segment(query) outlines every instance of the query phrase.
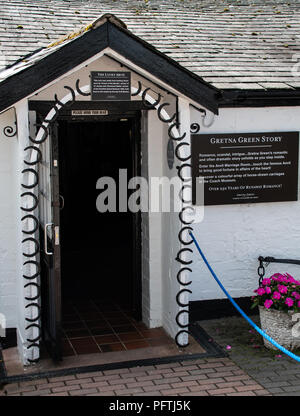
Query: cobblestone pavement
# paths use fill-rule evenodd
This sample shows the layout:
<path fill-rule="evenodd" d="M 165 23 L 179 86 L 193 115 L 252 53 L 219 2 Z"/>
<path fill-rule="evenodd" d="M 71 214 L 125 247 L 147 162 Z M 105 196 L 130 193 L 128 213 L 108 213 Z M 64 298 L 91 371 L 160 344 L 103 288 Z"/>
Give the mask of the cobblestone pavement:
<path fill-rule="evenodd" d="M 268 391 L 255 381 L 228 358 L 216 358 L 214 359 L 202 359 L 143 367 L 138 367 L 81 374 L 50 378 L 46 378 L 6 385 L 0 392 L 0 396 L 123 396 L 210 396 L 254 396 L 271 395 Z"/>
<path fill-rule="evenodd" d="M 264 347 L 262 337 L 242 318 L 236 317 L 217 319 L 198 322 L 220 346 L 231 348 L 228 352 L 231 359 L 250 376 L 269 391 L 272 395 L 281 396 L 300 396 L 300 364 L 279 351 L 270 351 Z M 258 315 L 250 318 L 260 326 Z M 293 352 L 300 356 L 300 351 Z"/>

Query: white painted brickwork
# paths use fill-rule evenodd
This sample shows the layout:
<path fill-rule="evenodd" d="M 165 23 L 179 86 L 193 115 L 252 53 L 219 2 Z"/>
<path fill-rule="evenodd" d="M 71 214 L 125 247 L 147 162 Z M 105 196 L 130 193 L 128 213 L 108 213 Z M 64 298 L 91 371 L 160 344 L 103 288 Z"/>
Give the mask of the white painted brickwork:
<path fill-rule="evenodd" d="M 6 323 L 7 327 L 16 327 L 17 316 L 16 275 L 16 219 L 15 214 L 16 204 L 14 182 L 15 173 L 14 168 L 14 157 L 18 143 L 17 136 L 9 137 L 5 136 L 3 130 L 6 126 L 10 126 L 15 130 L 15 113 L 12 108 L 0 116 L 0 313 L 4 314 L 6 318 Z"/>

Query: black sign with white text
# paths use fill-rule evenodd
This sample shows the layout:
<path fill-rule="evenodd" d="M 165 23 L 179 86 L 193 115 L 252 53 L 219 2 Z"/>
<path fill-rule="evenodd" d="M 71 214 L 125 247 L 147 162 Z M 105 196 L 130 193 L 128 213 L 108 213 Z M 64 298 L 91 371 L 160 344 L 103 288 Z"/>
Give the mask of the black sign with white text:
<path fill-rule="evenodd" d="M 204 205 L 211 205 L 261 202 L 294 201 L 298 199 L 298 164 L 299 132 L 277 132 L 275 133 L 251 133 L 229 134 L 204 134 L 191 136 L 192 150 L 193 203 L 197 203 L 197 188 L 196 177 L 204 177 Z"/>
<path fill-rule="evenodd" d="M 91 100 L 102 101 L 127 101 L 131 99 L 131 73 L 122 71 L 92 71 L 91 74 Z"/>

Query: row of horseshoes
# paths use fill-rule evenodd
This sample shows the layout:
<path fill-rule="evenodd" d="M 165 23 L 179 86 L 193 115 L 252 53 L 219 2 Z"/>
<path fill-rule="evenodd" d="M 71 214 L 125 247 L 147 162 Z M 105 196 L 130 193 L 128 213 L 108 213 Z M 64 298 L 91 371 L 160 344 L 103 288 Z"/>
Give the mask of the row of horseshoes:
<path fill-rule="evenodd" d="M 22 183 L 23 191 L 20 198 L 32 198 L 33 202 L 31 206 L 20 206 L 24 214 L 21 219 L 24 223 L 30 219 L 34 226 L 30 229 L 21 229 L 25 237 L 22 241 L 23 245 L 30 243 L 33 248 L 30 253 L 23 252 L 24 260 L 23 267 L 30 266 L 36 270 L 31 274 L 23 273 L 24 283 L 24 289 L 36 289 L 36 294 L 24 297 L 27 303 L 24 309 L 36 308 L 35 316 L 25 317 L 27 324 L 24 330 L 32 332 L 34 328 L 37 332 L 37 336 L 28 336 L 26 340 L 28 344 L 26 349 L 40 348 L 41 332 L 40 320 L 41 314 L 41 307 L 40 303 L 41 289 L 40 285 L 37 281 L 41 271 L 41 266 L 38 257 L 40 245 L 36 235 L 39 228 L 39 219 L 34 213 L 39 203 L 39 199 L 37 195 L 37 188 L 39 184 L 39 176 L 37 168 L 43 157 L 40 145 L 47 140 L 51 126 L 56 120 L 59 115 L 61 109 L 72 105 L 75 101 L 77 95 L 86 96 L 90 95 L 87 86 L 81 89 L 79 85 L 79 78 L 74 89 L 68 86 L 63 87 L 69 92 L 68 96 L 72 99 L 63 100 L 59 100 L 56 93 L 54 97 L 54 103 L 50 111 L 41 123 L 36 124 L 37 132 L 35 138 L 29 137 L 30 145 L 24 148 L 24 153 L 30 152 L 31 157 L 28 161 L 25 157 L 24 162 L 25 167 L 22 172 L 24 177 L 27 173 L 32 179 L 32 183 Z M 187 161 L 191 159 L 191 155 L 183 157 L 181 150 L 185 146 L 189 146 L 188 142 L 183 141 L 187 133 L 175 138 L 174 129 L 178 129 L 178 123 L 176 119 L 176 112 L 170 118 L 164 109 L 171 104 L 165 102 L 160 105 L 161 97 L 160 93 L 154 103 L 149 103 L 148 94 L 150 87 L 142 91 L 142 85 L 139 80 L 138 87 L 131 95 L 134 96 L 140 95 L 145 106 L 149 108 L 156 108 L 158 117 L 161 122 L 169 124 L 168 133 L 169 138 L 173 140 L 177 143 L 174 152 L 181 165 L 177 167 L 177 173 L 182 182 L 182 187 L 179 195 L 183 203 L 188 202 L 183 199 L 183 193 L 184 189 L 191 186 L 185 183 L 186 179 L 182 175 L 182 169 L 192 167 Z M 192 262 L 192 260 L 188 261 L 181 257 L 186 252 L 192 252 L 192 250 L 186 246 L 191 244 L 193 241 L 185 241 L 182 234 L 186 231 L 191 230 L 191 222 L 187 222 L 184 218 L 184 211 L 193 208 L 185 205 L 179 213 L 179 217 L 182 227 L 178 235 L 179 242 L 184 247 L 177 252 L 176 261 L 180 263 L 180 269 L 177 274 L 176 278 L 179 284 L 184 287 L 177 293 L 176 300 L 177 304 L 182 308 L 188 307 L 188 304 L 182 303 L 180 298 L 183 293 L 193 293 L 187 288 L 192 282 L 190 281 L 182 281 L 182 274 L 193 271 L 188 267 Z M 179 342 L 180 335 L 189 333 L 187 324 L 182 323 L 181 316 L 188 313 L 187 309 L 181 309 L 177 314 L 175 319 L 177 324 L 181 329 L 175 336 L 175 342 L 180 348 L 185 347 L 189 344 L 183 344 Z M 28 359 L 29 362 L 34 363 L 39 360 L 39 353 L 36 358 Z M 48 116 L 52 113 L 52 117 Z"/>

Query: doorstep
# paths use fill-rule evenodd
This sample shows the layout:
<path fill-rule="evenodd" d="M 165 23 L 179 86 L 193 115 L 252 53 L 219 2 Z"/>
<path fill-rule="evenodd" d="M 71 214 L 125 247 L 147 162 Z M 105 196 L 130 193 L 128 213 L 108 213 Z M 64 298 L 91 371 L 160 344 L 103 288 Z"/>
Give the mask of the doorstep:
<path fill-rule="evenodd" d="M 16 347 L 7 349 L 3 351 L 3 356 L 7 378 L 1 382 L 6 383 L 14 382 L 19 379 L 28 379 L 37 378 L 59 374 L 73 374 L 94 371 L 98 371 L 102 369 L 119 368 L 148 365 L 152 363 L 166 363 L 181 360 L 187 360 L 210 357 L 224 357 L 226 354 L 219 349 L 209 348 L 207 338 L 204 342 L 197 337 L 198 341 L 191 336 L 189 338 L 190 345 L 183 349 L 178 348 L 174 341 L 170 337 L 170 342 L 163 345 L 124 351 L 116 351 L 92 354 L 83 354 L 65 357 L 61 362 L 55 363 L 49 358 L 42 359 L 36 364 L 28 366 L 23 366 L 18 355 L 18 351 Z"/>

